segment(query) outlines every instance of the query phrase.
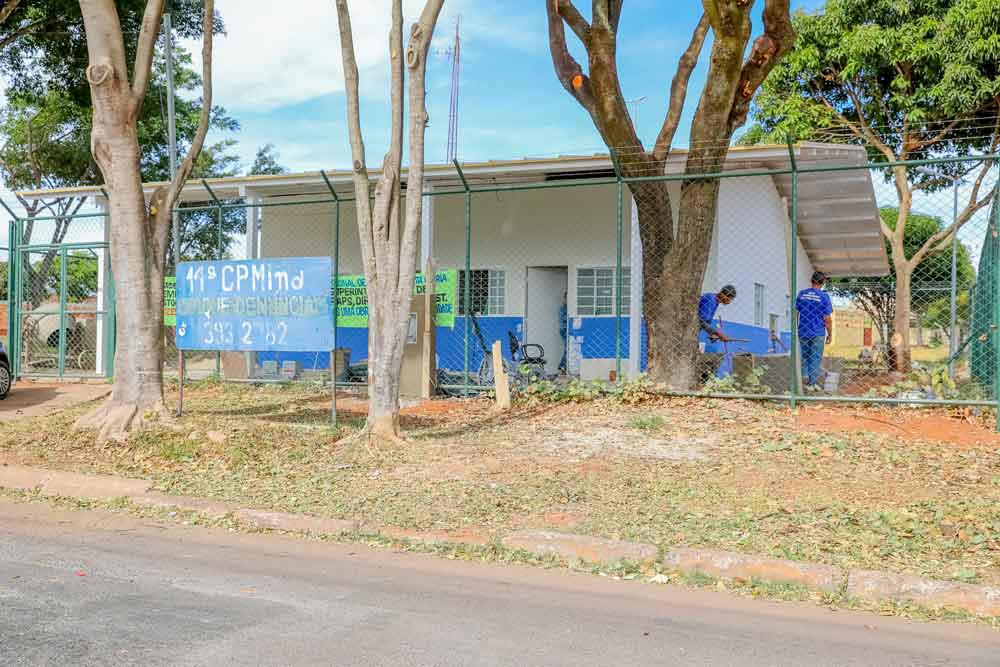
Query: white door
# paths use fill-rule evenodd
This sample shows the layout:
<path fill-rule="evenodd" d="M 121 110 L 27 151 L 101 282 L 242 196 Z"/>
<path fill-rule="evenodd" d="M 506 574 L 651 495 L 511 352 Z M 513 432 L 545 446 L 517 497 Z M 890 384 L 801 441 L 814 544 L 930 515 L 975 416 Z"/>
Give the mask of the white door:
<path fill-rule="evenodd" d="M 541 345 L 544 349 L 546 362 L 546 373 L 553 373 L 557 371 L 564 352 L 565 342 L 560 330 L 560 310 L 563 305 L 568 285 L 568 267 L 528 267 L 527 272 L 526 292 L 525 343 Z"/>

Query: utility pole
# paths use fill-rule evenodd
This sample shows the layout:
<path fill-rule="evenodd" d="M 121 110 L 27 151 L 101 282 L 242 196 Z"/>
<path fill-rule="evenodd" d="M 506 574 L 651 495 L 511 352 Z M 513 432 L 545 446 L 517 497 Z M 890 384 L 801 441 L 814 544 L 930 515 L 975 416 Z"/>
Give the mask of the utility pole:
<path fill-rule="evenodd" d="M 177 148 L 175 102 L 173 45 L 172 30 L 172 18 L 169 3 L 163 18 L 163 28 L 165 40 L 165 51 L 166 65 L 168 146 L 170 178 L 173 179 L 177 172 Z M 179 216 L 175 211 L 172 216 L 173 255 L 175 270 L 180 261 L 180 225 Z"/>

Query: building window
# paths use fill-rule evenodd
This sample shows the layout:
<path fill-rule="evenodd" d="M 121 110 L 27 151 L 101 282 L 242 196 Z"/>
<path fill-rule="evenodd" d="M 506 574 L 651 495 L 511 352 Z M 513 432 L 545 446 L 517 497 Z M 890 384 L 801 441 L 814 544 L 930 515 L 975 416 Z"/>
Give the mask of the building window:
<path fill-rule="evenodd" d="M 505 270 L 487 270 L 471 270 L 471 300 L 473 313 L 479 315 L 501 315 L 505 313 L 506 278 Z M 465 272 L 459 270 L 459 314 L 464 315 L 466 311 L 465 304 Z"/>
<path fill-rule="evenodd" d="M 765 285 L 754 283 L 754 322 L 755 326 L 762 327 L 766 325 L 766 302 Z"/>
<path fill-rule="evenodd" d="M 614 268 L 579 268 L 577 272 L 576 295 L 576 315 L 581 316 L 612 316 L 616 314 Z M 621 311 L 623 316 L 629 314 L 630 302 L 630 268 L 623 267 L 621 273 Z"/>

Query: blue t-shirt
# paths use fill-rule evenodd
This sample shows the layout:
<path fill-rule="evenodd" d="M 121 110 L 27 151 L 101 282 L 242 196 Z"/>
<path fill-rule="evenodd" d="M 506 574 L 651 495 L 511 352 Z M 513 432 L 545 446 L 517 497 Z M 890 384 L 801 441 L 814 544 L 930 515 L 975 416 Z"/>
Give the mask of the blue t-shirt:
<path fill-rule="evenodd" d="M 718 299 L 716 293 L 706 293 L 701 296 L 699 301 L 698 314 L 699 320 L 705 321 L 710 323 L 714 318 L 719 305 Z"/>
<path fill-rule="evenodd" d="M 799 313 L 798 333 L 801 338 L 821 337 L 826 335 L 825 317 L 829 316 L 833 311 L 831 299 L 827 293 L 815 288 L 808 288 L 799 293 L 796 300 L 796 309 Z"/>

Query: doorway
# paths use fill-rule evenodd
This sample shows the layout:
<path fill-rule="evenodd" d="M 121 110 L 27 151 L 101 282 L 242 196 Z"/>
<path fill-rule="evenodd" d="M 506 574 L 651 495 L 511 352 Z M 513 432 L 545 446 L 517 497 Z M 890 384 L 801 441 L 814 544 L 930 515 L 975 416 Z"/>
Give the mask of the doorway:
<path fill-rule="evenodd" d="M 568 287 L 568 267 L 527 267 L 524 343 L 541 345 L 545 350 L 546 373 L 554 373 L 558 371 L 566 349 L 565 332 L 561 328 L 567 325 L 567 321 L 561 321 L 560 313 Z"/>

